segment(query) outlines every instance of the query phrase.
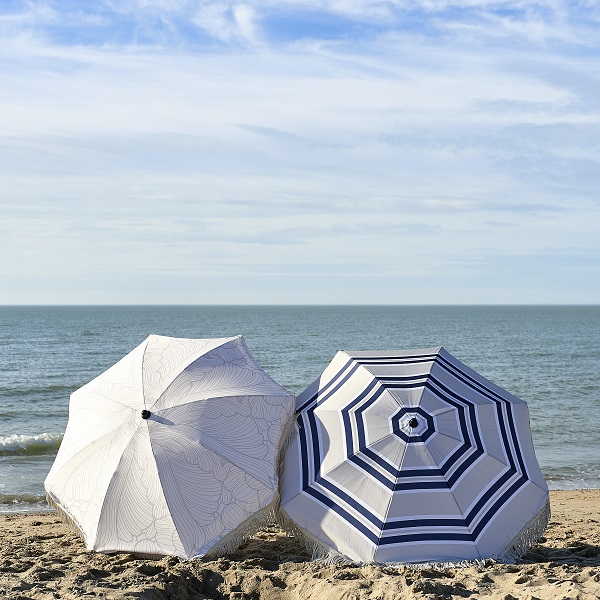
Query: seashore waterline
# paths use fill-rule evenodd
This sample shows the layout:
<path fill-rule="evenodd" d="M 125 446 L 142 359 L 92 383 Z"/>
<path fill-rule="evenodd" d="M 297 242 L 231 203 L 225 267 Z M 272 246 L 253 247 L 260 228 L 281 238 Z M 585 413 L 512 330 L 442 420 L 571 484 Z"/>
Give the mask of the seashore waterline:
<path fill-rule="evenodd" d="M 358 350 L 412 349 L 443 346 L 457 358 L 528 403 L 537 457 L 551 489 L 600 488 L 600 381 L 600 306 L 21 306 L 0 306 L 0 513 L 47 511 L 42 484 L 55 456 L 67 422 L 69 394 L 111 366 L 152 333 L 181 337 L 226 337 L 243 333 L 250 350 L 264 369 L 289 390 L 297 394 L 313 381 L 339 349 Z"/>

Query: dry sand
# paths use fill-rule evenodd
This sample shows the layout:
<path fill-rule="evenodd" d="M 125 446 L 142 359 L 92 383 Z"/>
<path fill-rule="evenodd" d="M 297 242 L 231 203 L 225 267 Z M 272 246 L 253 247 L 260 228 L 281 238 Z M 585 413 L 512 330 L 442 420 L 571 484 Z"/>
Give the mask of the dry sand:
<path fill-rule="evenodd" d="M 55 513 L 39 515 L 0 515 L 0 598 L 11 600 L 64 598 L 163 599 L 307 599 L 329 600 L 346 599 L 478 599 L 599 599 L 600 595 L 600 490 L 552 491 L 551 502 L 553 514 L 545 539 L 515 566 L 490 562 L 486 565 L 444 569 L 391 568 L 376 566 L 326 566 L 310 562 L 302 548 L 275 528 L 265 530 L 253 538 L 235 554 L 227 558 L 181 562 L 173 558 L 154 560 L 142 559 L 129 554 L 104 555 L 86 551 L 78 536 L 61 522 Z"/>

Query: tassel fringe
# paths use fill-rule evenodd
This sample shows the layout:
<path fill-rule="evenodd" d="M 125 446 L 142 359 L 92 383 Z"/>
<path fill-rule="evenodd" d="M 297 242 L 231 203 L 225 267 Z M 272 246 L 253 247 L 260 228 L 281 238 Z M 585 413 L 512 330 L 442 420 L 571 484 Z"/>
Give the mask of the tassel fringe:
<path fill-rule="evenodd" d="M 191 559 L 204 557 L 208 559 L 216 558 L 222 556 L 232 553 L 250 538 L 263 528 L 276 524 L 276 512 L 275 507 L 278 502 L 278 496 L 270 505 L 255 514 L 220 540 L 203 555 L 194 557 Z"/>
<path fill-rule="evenodd" d="M 283 529 L 287 536 L 293 538 L 306 548 L 311 555 L 311 560 L 326 565 L 348 565 L 357 563 L 337 551 L 299 527 L 285 512 L 281 507 L 277 512 L 277 524 Z"/>
<path fill-rule="evenodd" d="M 542 536 L 550 519 L 551 511 L 548 497 L 545 504 L 539 513 L 532 519 L 528 523 L 503 551 L 496 555 L 486 558 L 470 559 L 459 561 L 437 561 L 418 563 L 386 562 L 382 563 L 378 562 L 370 563 L 390 568 L 435 569 L 461 568 L 473 566 L 489 566 L 495 563 L 514 563 L 526 554 L 530 548 L 536 544 Z M 336 551 L 301 528 L 281 509 L 277 510 L 277 522 L 287 535 L 295 539 L 304 546 L 311 553 L 313 561 L 328 565 L 345 564 L 369 564 L 353 561 L 344 555 Z"/>
<path fill-rule="evenodd" d="M 503 551 L 493 558 L 498 562 L 507 563 L 511 563 L 516 561 L 526 554 L 529 549 L 537 543 L 542 536 L 548 524 L 551 514 L 550 502 L 548 497 L 544 506 L 540 512 L 532 519 L 527 524 L 522 530 Z"/>
<path fill-rule="evenodd" d="M 67 510 L 62 507 L 58 500 L 53 497 L 48 491 L 46 494 L 46 502 L 57 511 L 57 515 L 65 525 L 78 534 L 81 539 L 86 542 L 85 536 L 81 527 L 75 518 L 70 515 Z"/>
<path fill-rule="evenodd" d="M 277 473 L 278 481 L 281 481 L 281 475 L 282 477 L 285 454 L 290 445 L 294 442 L 298 434 L 297 420 L 297 416 L 293 415 L 288 421 L 282 432 L 279 443 L 277 459 Z"/>

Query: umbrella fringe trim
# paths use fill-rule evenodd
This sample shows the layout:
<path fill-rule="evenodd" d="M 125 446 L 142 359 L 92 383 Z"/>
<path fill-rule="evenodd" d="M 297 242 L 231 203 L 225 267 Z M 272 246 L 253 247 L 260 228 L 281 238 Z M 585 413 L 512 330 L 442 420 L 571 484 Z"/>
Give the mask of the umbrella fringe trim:
<path fill-rule="evenodd" d="M 293 538 L 303 546 L 311 555 L 311 560 L 326 565 L 348 565 L 357 563 L 311 535 L 300 527 L 287 515 L 283 509 L 277 510 L 277 523 L 285 533 L 289 537 Z"/>
<path fill-rule="evenodd" d="M 285 455 L 288 448 L 296 439 L 298 434 L 297 419 L 296 415 L 292 415 L 284 427 L 280 438 L 277 455 L 277 477 L 280 482 L 283 472 Z"/>
<path fill-rule="evenodd" d="M 492 558 L 478 558 L 476 559 L 467 559 L 459 561 L 436 561 L 415 563 L 391 562 L 376 562 L 372 563 L 380 566 L 384 568 L 411 569 L 415 570 L 436 569 L 444 570 L 442 569 L 466 568 L 476 566 L 490 566 L 498 562 Z"/>
<path fill-rule="evenodd" d="M 205 554 L 192 557 L 193 558 L 214 558 L 230 554 L 236 550 L 250 538 L 263 528 L 276 524 L 276 506 L 278 502 L 278 497 L 271 504 L 249 518 L 240 525 L 225 536 L 209 549 Z"/>
<path fill-rule="evenodd" d="M 87 544 L 83 530 L 75 518 L 69 514 L 67 510 L 48 492 L 46 494 L 46 501 L 51 508 L 53 508 L 57 511 L 57 515 L 65 525 L 76 532 L 83 541 Z"/>
<path fill-rule="evenodd" d="M 526 554 L 530 548 L 536 544 L 542 536 L 549 522 L 551 515 L 551 511 L 549 497 L 547 497 L 545 505 L 539 513 L 527 523 L 521 531 L 502 552 L 494 557 L 496 561 L 504 563 L 511 563 L 516 561 Z"/>

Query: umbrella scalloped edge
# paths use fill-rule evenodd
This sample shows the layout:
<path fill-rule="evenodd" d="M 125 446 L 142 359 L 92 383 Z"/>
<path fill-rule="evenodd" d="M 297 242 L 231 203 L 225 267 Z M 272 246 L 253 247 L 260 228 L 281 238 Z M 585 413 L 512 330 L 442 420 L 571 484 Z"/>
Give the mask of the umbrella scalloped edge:
<path fill-rule="evenodd" d="M 516 561 L 526 554 L 528 550 L 538 542 L 542 536 L 549 522 L 551 515 L 550 501 L 548 496 L 545 504 L 541 511 L 527 523 L 527 524 L 503 551 L 493 558 L 498 562 L 507 563 L 511 563 Z"/>
<path fill-rule="evenodd" d="M 494 563 L 514 563 L 526 554 L 542 537 L 550 519 L 551 511 L 548 497 L 544 506 L 538 514 L 530 520 L 522 530 L 500 554 L 490 557 L 452 562 L 436 561 L 417 563 L 390 562 L 384 563 L 371 563 L 389 567 L 432 568 L 442 569 L 447 568 L 466 567 L 476 565 L 487 566 Z M 312 560 L 324 564 L 368 564 L 354 561 L 330 547 L 301 528 L 279 507 L 277 511 L 277 524 L 284 530 L 286 534 L 305 546 L 312 556 Z"/>

